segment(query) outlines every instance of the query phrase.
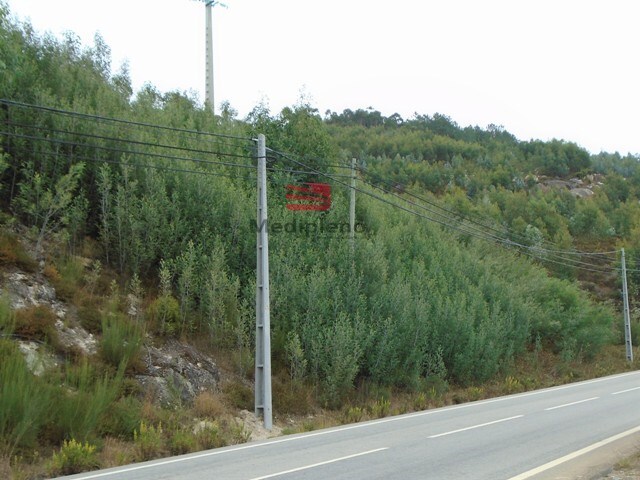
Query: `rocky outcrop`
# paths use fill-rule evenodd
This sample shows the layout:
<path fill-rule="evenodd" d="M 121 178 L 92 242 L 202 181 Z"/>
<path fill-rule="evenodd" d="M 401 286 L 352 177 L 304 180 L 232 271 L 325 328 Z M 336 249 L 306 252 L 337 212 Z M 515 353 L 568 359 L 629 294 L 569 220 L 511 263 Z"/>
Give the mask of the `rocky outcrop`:
<path fill-rule="evenodd" d="M 181 404 L 190 405 L 198 394 L 205 391 L 217 391 L 220 378 L 219 370 L 213 360 L 193 347 L 175 340 L 169 340 L 161 347 L 150 346 L 143 348 L 143 361 L 145 369 L 144 374 L 137 375 L 136 378 L 142 388 L 143 392 L 154 400 L 166 406 Z"/>
<path fill-rule="evenodd" d="M 151 345 L 153 338 L 146 338 L 149 345 L 142 347 L 142 372 L 136 376 L 143 394 L 165 405 L 190 405 L 198 394 L 204 391 L 217 391 L 220 378 L 219 369 L 211 358 L 190 345 L 171 339 L 158 346 Z M 91 356 L 98 353 L 98 343 L 96 337 L 81 326 L 77 320 L 74 308 L 57 299 L 55 289 L 43 275 L 15 270 L 3 274 L 0 278 L 0 286 L 8 297 L 11 308 L 17 310 L 34 306 L 45 306 L 51 309 L 57 318 L 55 325 L 58 344 L 63 350 L 77 352 L 83 355 Z M 29 367 L 34 374 L 41 375 L 47 370 L 64 362 L 64 358 L 59 358 L 43 344 L 16 338 Z M 129 315 L 138 315 L 139 306 L 129 299 Z"/>
<path fill-rule="evenodd" d="M 97 343 L 95 337 L 76 322 L 73 315 L 69 315 L 69 307 L 57 299 L 55 290 L 45 277 L 39 274 L 35 274 L 18 271 L 14 271 L 5 275 L 2 282 L 2 289 L 7 293 L 11 308 L 15 310 L 35 306 L 46 306 L 54 312 L 57 318 L 55 325 L 59 345 L 68 351 L 74 351 L 86 355 L 93 355 L 97 353 Z M 24 346 L 23 353 L 29 351 L 35 354 L 33 346 Z"/>

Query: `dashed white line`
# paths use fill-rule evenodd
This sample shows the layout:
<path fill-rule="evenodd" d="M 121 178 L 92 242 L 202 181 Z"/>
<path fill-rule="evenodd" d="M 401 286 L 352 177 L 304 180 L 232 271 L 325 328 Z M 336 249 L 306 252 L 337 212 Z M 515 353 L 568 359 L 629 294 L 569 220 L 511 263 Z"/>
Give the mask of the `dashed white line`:
<path fill-rule="evenodd" d="M 558 409 L 583 403 L 594 400 L 595 400 L 601 397 L 592 397 L 590 398 L 581 400 L 565 404 L 547 408 L 543 410 L 548 411 Z"/>
<path fill-rule="evenodd" d="M 632 391 L 638 390 L 640 389 L 640 385 L 639 387 L 636 387 L 620 391 L 612 393 L 612 395 L 616 395 L 629 392 Z"/>
<path fill-rule="evenodd" d="M 518 415 L 485 423 L 463 428 L 451 431 L 433 435 L 432 435 L 427 438 L 436 438 L 465 431 L 482 427 L 490 425 L 508 421 L 523 417 L 525 415 Z"/>
<path fill-rule="evenodd" d="M 250 480 L 263 480 L 283 475 L 313 468 L 329 464 L 354 458 L 361 456 L 370 454 L 382 451 L 388 449 L 388 447 L 385 447 L 376 449 L 351 455 L 346 456 L 325 461 L 284 471 L 279 472 L 254 478 Z"/>

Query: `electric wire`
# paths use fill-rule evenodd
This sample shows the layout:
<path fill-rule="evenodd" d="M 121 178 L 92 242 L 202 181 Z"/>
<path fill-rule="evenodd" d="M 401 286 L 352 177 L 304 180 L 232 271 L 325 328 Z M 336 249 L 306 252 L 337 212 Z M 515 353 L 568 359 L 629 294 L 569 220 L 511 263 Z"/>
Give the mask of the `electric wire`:
<path fill-rule="evenodd" d="M 200 153 L 239 158 L 254 159 L 255 155 L 244 155 L 218 151 L 197 149 L 189 147 L 181 147 L 173 145 L 169 145 L 158 143 L 144 142 L 144 141 L 100 135 L 56 129 L 49 127 L 21 124 L 13 122 L 5 122 L 5 126 L 10 126 L 43 131 L 59 134 L 65 134 L 69 135 L 102 140 L 159 148 L 164 148 L 172 150 L 179 150 L 194 153 Z"/>
<path fill-rule="evenodd" d="M 597 266 L 582 262 L 566 263 L 572 261 L 569 259 L 561 258 L 563 261 L 542 257 L 536 254 L 535 249 L 509 240 L 484 233 L 480 234 L 474 231 L 465 230 L 458 225 L 453 225 L 448 222 L 436 219 L 397 204 L 365 190 L 355 187 L 355 190 L 370 197 L 411 214 L 441 225 L 475 237 L 484 240 L 491 240 L 505 247 L 517 247 L 520 251 L 541 261 L 554 263 L 573 268 L 601 273 L 610 273 L 618 269 L 602 269 Z M 332 180 L 337 183 L 350 188 L 351 186 L 334 177 L 330 174 L 319 171 L 309 166 L 287 154 L 268 149 L 268 150 L 301 167 Z M 400 196 L 399 198 L 410 204 L 416 205 L 415 203 L 407 201 Z"/>
<path fill-rule="evenodd" d="M 450 214 L 475 224 L 502 234 L 502 231 L 489 224 L 477 221 L 460 213 L 442 206 L 423 197 L 408 191 L 404 191 L 403 194 L 410 196 L 444 211 Z M 536 248 L 547 253 L 553 253 L 570 255 L 589 256 L 601 257 L 608 260 L 607 255 L 615 254 L 619 251 L 590 252 L 567 250 L 558 250 L 536 247 Z M 395 184 L 386 180 L 376 177 L 375 179 L 395 189 Z M 368 169 L 359 166 L 359 171 L 372 177 L 376 174 L 369 173 Z M 525 240 L 525 237 L 514 232 L 509 232 L 514 236 Z M 545 243 L 556 245 L 551 242 L 545 241 Z"/>
<path fill-rule="evenodd" d="M 515 242 L 507 238 L 500 237 L 487 233 L 483 240 L 492 240 L 505 245 L 517 248 L 524 252 L 529 252 L 528 254 L 542 261 L 550 261 L 550 256 L 564 261 L 564 265 L 587 269 L 591 271 L 605 273 L 609 271 L 601 269 L 602 265 L 596 265 L 571 258 L 565 258 L 557 254 L 549 253 L 543 249 Z M 403 198 L 394 192 L 387 191 L 366 181 L 365 183 L 405 202 L 417 207 L 442 216 L 442 215 L 416 203 Z M 449 224 L 448 227 L 460 230 L 456 226 Z M 479 229 L 474 228 L 475 231 L 486 233 Z M 540 255 L 547 253 L 549 257 Z M 585 267 L 578 267 L 582 265 Z"/>
<path fill-rule="evenodd" d="M 75 117 L 87 118 L 95 120 L 125 124 L 177 132 L 231 139 L 248 141 L 253 142 L 253 138 L 234 135 L 217 133 L 157 125 L 134 121 L 119 119 L 92 114 L 73 112 L 57 108 L 36 105 L 4 99 L 0 99 L 0 104 L 50 112 Z"/>
<path fill-rule="evenodd" d="M 139 155 L 145 157 L 152 157 L 160 159 L 183 161 L 190 161 L 195 163 L 224 166 L 238 168 L 254 169 L 255 166 L 246 164 L 208 160 L 197 158 L 175 156 L 156 153 L 152 153 L 135 150 L 127 150 L 110 147 L 106 147 L 87 144 L 82 144 L 75 142 L 50 138 L 46 138 L 14 133 L 10 132 L 0 131 L 0 135 L 5 135 L 23 139 L 44 141 L 50 143 L 75 146 L 81 148 L 85 148 L 105 151 L 127 155 Z"/>
<path fill-rule="evenodd" d="M 365 179 L 361 179 L 368 185 L 415 207 L 424 210 L 446 220 L 439 220 L 404 207 L 365 190 L 355 187 L 357 191 L 404 211 L 465 234 L 488 241 L 492 241 L 504 247 L 514 247 L 523 253 L 544 262 L 549 262 L 580 269 L 603 273 L 608 273 L 619 269 L 601 269 L 602 265 L 596 265 L 562 257 L 564 255 L 592 256 L 593 259 L 606 260 L 606 255 L 617 254 L 619 251 L 601 252 L 593 252 L 558 250 L 528 246 L 503 237 L 504 232 L 492 226 L 474 220 L 410 192 L 403 193 L 446 213 L 442 213 L 425 206 L 406 199 L 394 192 L 386 190 Z M 0 104 L 45 111 L 52 113 L 119 124 L 171 131 L 185 134 L 248 141 L 254 147 L 254 139 L 246 137 L 155 125 L 63 110 L 0 99 Z M 178 161 L 190 161 L 196 163 L 238 168 L 254 169 L 255 165 L 213 161 L 187 157 L 182 157 L 115 148 L 26 135 L 2 131 L 1 134 L 18 138 L 70 145 L 85 148 Z M 78 132 L 72 132 L 39 126 L 18 124 L 7 120 L 4 124 L 25 128 L 123 143 L 177 150 L 193 153 L 203 153 L 221 156 L 252 159 L 257 157 L 231 153 L 152 143 Z M 294 159 L 290 154 L 271 149 L 266 149 L 274 154 L 306 170 L 280 169 L 268 166 L 268 171 L 293 175 L 320 175 L 348 188 L 352 187 L 338 178 L 351 178 L 351 175 L 322 172 L 307 165 L 302 161 Z M 83 159 L 89 162 L 98 162 L 144 168 L 154 168 L 160 170 L 235 178 L 254 179 L 256 177 L 225 174 L 200 170 L 192 170 L 162 166 L 92 158 L 75 155 L 75 159 Z M 357 170 L 379 182 L 391 186 L 391 183 L 372 174 L 365 168 L 361 166 Z M 313 159 L 322 162 L 323 166 L 330 168 L 350 169 L 351 165 L 337 164 L 325 164 L 323 159 Z M 452 215 L 458 219 L 459 224 L 452 224 L 447 214 Z M 246 144 L 242 146 L 227 144 L 226 146 L 249 148 Z M 498 234 L 495 235 L 477 227 L 485 228 Z M 52 155 L 69 155 L 62 153 L 48 153 Z M 635 269 L 626 270 L 635 273 L 640 271 Z M 565 261 L 552 260 L 549 256 Z M 463 221 L 473 224 L 462 224 Z M 541 254 L 549 255 L 544 258 Z"/>
<path fill-rule="evenodd" d="M 80 161 L 94 163 L 103 163 L 128 167 L 145 168 L 153 169 L 159 171 L 165 171 L 169 172 L 193 174 L 218 177 L 223 177 L 257 181 L 257 176 L 214 172 L 207 170 L 196 170 L 184 168 L 178 168 L 164 165 L 139 163 L 135 162 L 126 162 L 115 160 L 95 158 L 78 155 L 74 157 L 74 161 Z M 68 157 L 68 154 L 61 152 L 48 152 L 47 155 L 57 157 Z M 31 153 L 35 156 L 35 151 Z"/>

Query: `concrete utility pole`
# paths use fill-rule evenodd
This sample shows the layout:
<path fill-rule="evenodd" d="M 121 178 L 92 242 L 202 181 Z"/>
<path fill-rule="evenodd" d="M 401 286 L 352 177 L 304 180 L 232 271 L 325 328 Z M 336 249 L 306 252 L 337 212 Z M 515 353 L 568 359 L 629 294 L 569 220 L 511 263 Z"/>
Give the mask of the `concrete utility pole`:
<path fill-rule="evenodd" d="M 356 180 L 356 159 L 352 157 L 351 168 L 351 177 L 350 200 L 350 239 L 352 251 L 355 249 L 355 208 Z"/>
<path fill-rule="evenodd" d="M 633 361 L 633 354 L 631 332 L 630 312 L 629 305 L 627 283 L 625 253 L 624 249 L 621 249 L 621 260 L 622 282 L 623 308 L 624 316 L 625 346 L 626 344 L 626 357 L 629 362 Z"/>
<path fill-rule="evenodd" d="M 255 412 L 256 416 L 262 415 L 266 429 L 271 431 L 272 425 L 271 357 L 270 336 L 270 304 L 269 281 L 269 269 L 267 207 L 266 158 L 266 144 L 264 135 L 258 134 L 257 201 L 257 279 L 256 302 L 256 337 L 255 360 Z"/>
<path fill-rule="evenodd" d="M 206 93 L 205 99 L 212 113 L 215 113 L 214 88 L 213 48 L 213 39 L 212 8 L 217 2 L 213 0 L 205 0 L 206 16 Z"/>

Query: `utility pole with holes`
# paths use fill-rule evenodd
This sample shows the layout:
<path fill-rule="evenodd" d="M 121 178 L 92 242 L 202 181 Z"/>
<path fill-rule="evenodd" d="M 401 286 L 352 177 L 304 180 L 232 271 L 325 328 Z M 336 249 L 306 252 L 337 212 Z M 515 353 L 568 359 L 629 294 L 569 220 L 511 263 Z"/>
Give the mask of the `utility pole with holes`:
<path fill-rule="evenodd" d="M 622 284 L 623 307 L 626 353 L 627 360 L 631 362 L 633 361 L 633 353 L 631 333 L 630 313 L 628 296 L 627 279 L 625 255 L 624 249 L 621 249 L 621 262 Z"/>
<path fill-rule="evenodd" d="M 272 426 L 271 358 L 270 335 L 270 305 L 269 282 L 269 266 L 267 204 L 266 159 L 266 143 L 264 134 L 259 134 L 257 141 L 258 147 L 257 158 L 258 162 L 257 175 L 257 268 L 256 303 L 256 337 L 255 360 L 255 415 L 263 417 L 264 425 L 267 430 L 271 430 Z"/>

